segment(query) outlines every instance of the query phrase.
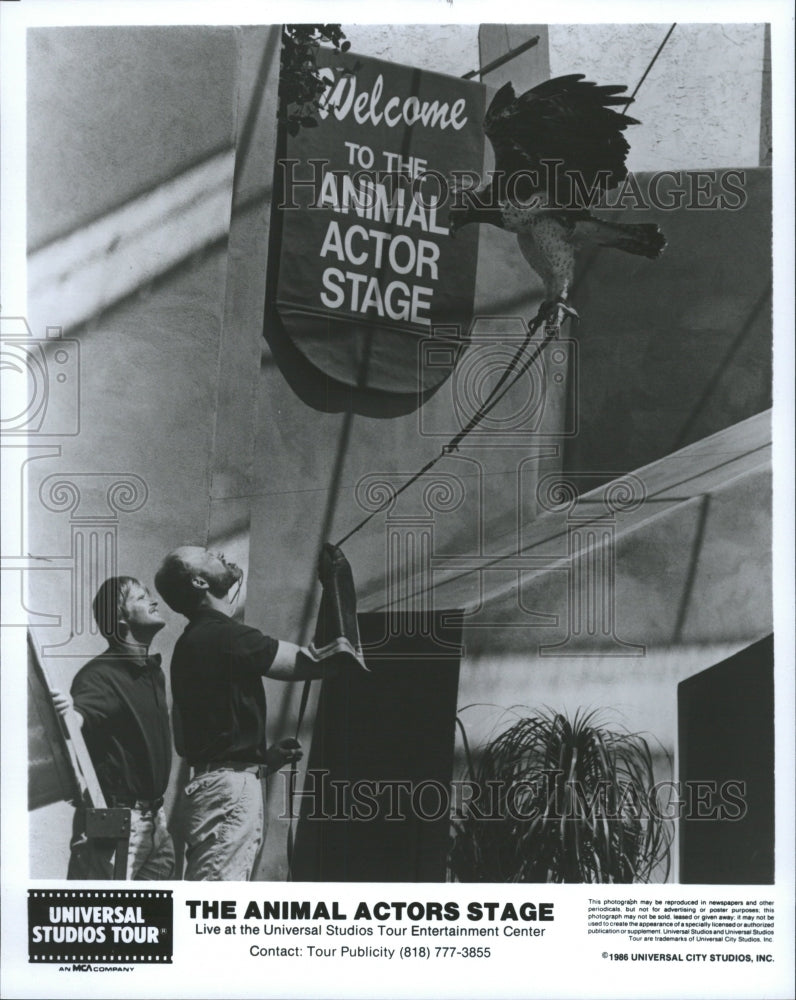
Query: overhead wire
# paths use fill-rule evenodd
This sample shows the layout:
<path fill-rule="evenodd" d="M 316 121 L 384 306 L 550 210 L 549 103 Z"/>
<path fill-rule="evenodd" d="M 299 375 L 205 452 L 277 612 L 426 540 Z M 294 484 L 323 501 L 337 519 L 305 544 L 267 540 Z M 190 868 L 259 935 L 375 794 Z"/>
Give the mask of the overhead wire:
<path fill-rule="evenodd" d="M 391 506 L 396 498 L 430 470 L 440 459 L 456 450 L 465 437 L 480 424 L 483 420 L 537 359 L 548 342 L 553 339 L 558 328 L 553 326 L 553 333 L 547 333 L 551 328 L 547 326 L 545 338 L 527 362 L 521 365 L 510 382 L 506 384 L 540 324 L 532 322 L 529 326 L 529 333 L 486 400 L 464 428 L 457 432 L 435 457 L 414 473 L 400 488 L 389 492 L 382 503 L 369 513 L 337 542 L 337 547 L 341 546 L 369 523 L 371 519 Z M 625 103 L 625 108 L 633 101 L 671 36 L 676 26 L 676 21 L 670 27 L 648 64 L 632 93 Z"/>

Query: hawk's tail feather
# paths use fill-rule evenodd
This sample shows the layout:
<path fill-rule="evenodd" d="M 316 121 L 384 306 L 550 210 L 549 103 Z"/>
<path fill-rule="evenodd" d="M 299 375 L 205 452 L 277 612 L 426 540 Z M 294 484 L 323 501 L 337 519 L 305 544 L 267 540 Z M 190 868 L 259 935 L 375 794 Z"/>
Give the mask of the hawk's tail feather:
<path fill-rule="evenodd" d="M 587 221 L 577 222 L 576 229 L 578 235 L 601 246 L 613 248 L 652 259 L 658 258 L 667 245 L 666 239 L 657 225 L 653 223 L 621 223 L 602 220 L 593 217 Z"/>

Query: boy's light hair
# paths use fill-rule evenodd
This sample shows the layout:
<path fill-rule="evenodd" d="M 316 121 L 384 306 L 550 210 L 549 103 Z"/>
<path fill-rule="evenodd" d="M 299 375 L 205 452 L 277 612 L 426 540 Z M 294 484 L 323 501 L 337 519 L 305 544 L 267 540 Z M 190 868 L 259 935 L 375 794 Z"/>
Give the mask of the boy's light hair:
<path fill-rule="evenodd" d="M 121 639 L 119 623 L 126 615 L 126 602 L 134 586 L 143 586 L 138 579 L 128 576 L 116 576 L 106 579 L 100 587 L 95 597 L 92 605 L 94 617 L 102 636 L 109 641 Z"/>

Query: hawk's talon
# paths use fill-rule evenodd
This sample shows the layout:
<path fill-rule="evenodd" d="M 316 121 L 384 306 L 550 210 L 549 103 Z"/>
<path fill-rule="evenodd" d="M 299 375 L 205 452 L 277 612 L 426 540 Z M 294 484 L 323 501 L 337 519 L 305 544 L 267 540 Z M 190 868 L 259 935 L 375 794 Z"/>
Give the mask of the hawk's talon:
<path fill-rule="evenodd" d="M 559 298 L 555 304 L 559 314 L 563 313 L 567 316 L 577 320 L 581 319 L 576 309 L 568 304 L 564 299 Z"/>
<path fill-rule="evenodd" d="M 535 332 L 541 325 L 560 327 L 568 316 L 579 320 L 579 313 L 561 297 L 554 300 L 543 300 L 535 317 L 529 322 L 528 326 L 531 333 Z"/>

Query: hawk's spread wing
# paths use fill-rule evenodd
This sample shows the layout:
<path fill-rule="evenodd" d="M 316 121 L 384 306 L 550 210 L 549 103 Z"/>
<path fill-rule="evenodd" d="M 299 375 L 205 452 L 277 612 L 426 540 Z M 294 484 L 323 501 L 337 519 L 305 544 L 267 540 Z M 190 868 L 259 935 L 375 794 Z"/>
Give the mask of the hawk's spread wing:
<path fill-rule="evenodd" d="M 503 86 L 494 97 L 484 118 L 484 131 L 493 146 L 496 159 L 495 170 L 507 178 L 521 171 L 538 171 L 540 179 L 538 190 L 544 190 L 550 173 L 543 168 L 543 162 L 562 161 L 561 170 L 570 173 L 577 172 L 589 189 L 596 184 L 603 193 L 626 178 L 625 158 L 629 147 L 622 133 L 627 126 L 639 123 L 634 119 L 613 109 L 610 105 L 624 105 L 628 98 L 617 96 L 627 89 L 623 86 L 600 86 L 584 80 L 584 74 L 574 74 L 549 80 L 517 97 L 510 82 Z"/>

